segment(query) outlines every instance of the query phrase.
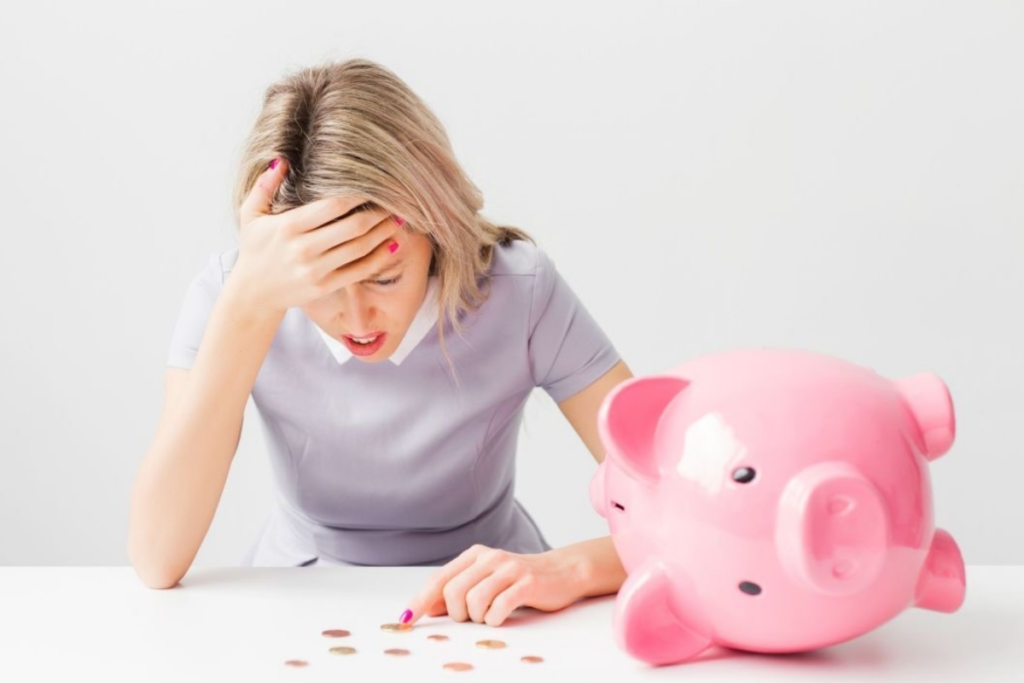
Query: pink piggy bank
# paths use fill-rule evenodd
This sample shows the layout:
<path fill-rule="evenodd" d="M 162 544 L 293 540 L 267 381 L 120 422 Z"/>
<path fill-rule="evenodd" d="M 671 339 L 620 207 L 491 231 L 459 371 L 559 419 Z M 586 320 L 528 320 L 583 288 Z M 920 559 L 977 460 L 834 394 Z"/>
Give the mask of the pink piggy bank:
<path fill-rule="evenodd" d="M 956 432 L 951 396 L 939 376 L 923 373 L 893 381 L 858 365 L 817 353 L 783 349 L 726 351 L 689 361 L 664 374 L 632 378 L 619 384 L 602 402 L 597 425 L 607 456 L 591 480 L 590 495 L 595 509 L 607 519 L 618 555 L 628 575 L 616 598 L 613 628 L 617 644 L 633 657 L 657 665 L 687 661 L 713 645 L 763 653 L 799 652 L 839 643 L 870 631 L 912 606 L 948 613 L 959 609 L 966 594 L 964 562 L 952 535 L 934 526 L 928 463 L 950 450 Z"/>

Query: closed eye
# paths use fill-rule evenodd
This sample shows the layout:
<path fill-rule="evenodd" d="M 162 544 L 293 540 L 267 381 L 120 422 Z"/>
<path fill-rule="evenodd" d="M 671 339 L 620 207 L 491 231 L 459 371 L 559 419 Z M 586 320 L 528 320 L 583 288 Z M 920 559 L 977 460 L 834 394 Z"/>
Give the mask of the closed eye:
<path fill-rule="evenodd" d="M 401 278 L 401 276 L 397 276 L 392 278 L 381 280 L 376 280 L 372 283 L 379 286 L 387 287 L 393 285 L 398 282 Z"/>

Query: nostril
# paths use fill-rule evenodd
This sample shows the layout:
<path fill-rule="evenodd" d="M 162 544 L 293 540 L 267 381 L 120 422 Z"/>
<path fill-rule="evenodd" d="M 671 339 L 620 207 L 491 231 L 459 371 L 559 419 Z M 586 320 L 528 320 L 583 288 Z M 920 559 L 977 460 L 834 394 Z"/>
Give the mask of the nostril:
<path fill-rule="evenodd" d="M 740 590 L 749 595 L 759 595 L 762 591 L 761 587 L 757 584 L 752 582 L 746 581 L 742 581 L 739 585 Z"/>
<path fill-rule="evenodd" d="M 615 501 L 611 501 L 613 506 L 617 508 L 622 511 L 625 511 L 625 507 L 623 506 L 619 503 Z"/>

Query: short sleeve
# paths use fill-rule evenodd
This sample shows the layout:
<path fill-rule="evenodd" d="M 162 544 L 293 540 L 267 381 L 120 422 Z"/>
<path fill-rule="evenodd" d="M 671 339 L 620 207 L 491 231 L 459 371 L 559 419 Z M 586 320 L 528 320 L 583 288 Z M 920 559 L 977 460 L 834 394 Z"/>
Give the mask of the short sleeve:
<path fill-rule="evenodd" d="M 222 265 L 222 254 L 212 254 L 206 265 L 191 281 L 185 293 L 171 337 L 170 347 L 166 362 L 166 366 L 190 369 L 192 367 L 210 315 L 223 285 L 224 277 Z"/>
<path fill-rule="evenodd" d="M 611 342 L 599 325 L 557 270 L 552 260 L 541 250 L 537 248 L 537 266 L 534 276 L 530 315 L 529 362 L 535 386 L 542 388 L 558 403 L 584 389 L 610 370 L 621 358 Z"/>

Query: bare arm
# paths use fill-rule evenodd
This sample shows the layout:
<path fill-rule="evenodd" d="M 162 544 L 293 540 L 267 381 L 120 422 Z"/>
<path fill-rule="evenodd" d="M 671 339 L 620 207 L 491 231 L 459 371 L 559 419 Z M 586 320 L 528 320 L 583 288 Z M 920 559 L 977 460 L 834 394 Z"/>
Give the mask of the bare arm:
<path fill-rule="evenodd" d="M 191 565 L 215 514 L 239 440 L 246 402 L 284 314 L 252 305 L 245 297 L 244 287 L 229 275 L 212 311 L 192 370 L 168 368 L 165 400 L 156 434 L 139 468 L 132 494 L 128 538 L 128 556 L 138 575 L 150 588 L 174 587 Z"/>
<path fill-rule="evenodd" d="M 154 440 L 142 461 L 133 487 L 128 535 L 128 556 L 139 577 L 152 588 L 174 587 L 190 567 L 214 517 L 239 440 L 245 406 L 268 351 L 286 311 L 368 277 L 389 264 L 399 241 L 391 238 L 401 225 L 379 206 L 358 211 L 369 199 L 360 195 L 347 194 L 318 200 L 278 214 L 270 214 L 272 199 L 289 165 L 279 157 L 258 177 L 239 211 L 240 245 L 238 259 L 209 313 L 192 370 L 168 370 L 164 406 Z"/>

